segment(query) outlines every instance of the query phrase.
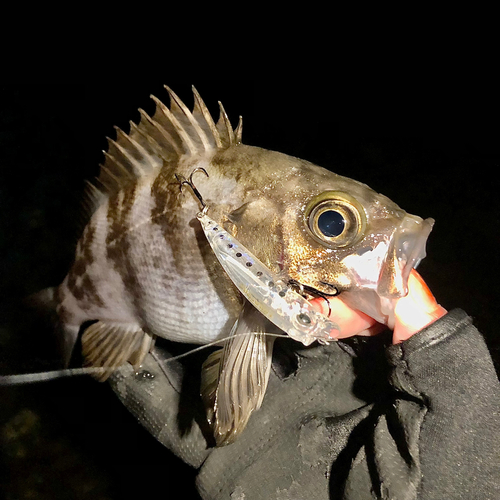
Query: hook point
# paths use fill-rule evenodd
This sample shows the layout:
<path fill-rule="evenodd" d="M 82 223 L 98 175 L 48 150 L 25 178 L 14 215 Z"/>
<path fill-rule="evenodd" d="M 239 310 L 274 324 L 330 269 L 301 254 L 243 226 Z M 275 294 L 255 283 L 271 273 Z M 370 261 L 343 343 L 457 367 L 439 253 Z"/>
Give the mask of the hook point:
<path fill-rule="evenodd" d="M 206 215 L 208 208 L 197 188 L 195 186 L 193 182 L 193 175 L 198 171 L 203 171 L 208 178 L 209 176 L 206 170 L 202 167 L 197 167 L 192 171 L 188 181 L 183 175 L 175 173 L 176 180 L 180 183 L 180 193 L 182 191 L 184 184 L 188 185 L 191 189 L 196 197 L 202 205 L 202 213 Z"/>

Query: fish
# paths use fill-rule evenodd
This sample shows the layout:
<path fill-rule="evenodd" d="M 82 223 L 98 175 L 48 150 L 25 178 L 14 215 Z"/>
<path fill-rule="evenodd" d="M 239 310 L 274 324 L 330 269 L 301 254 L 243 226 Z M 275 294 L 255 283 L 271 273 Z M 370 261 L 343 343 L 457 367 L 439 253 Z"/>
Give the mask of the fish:
<path fill-rule="evenodd" d="M 275 306 L 264 308 L 259 300 L 250 302 L 224 269 L 198 218 L 199 200 L 195 193 L 181 192 L 179 179 L 188 179 L 195 170 L 204 169 L 209 176 L 197 178 L 197 188 L 210 208 L 210 218 L 230 244 L 241 245 L 286 292 L 294 288 L 299 298 L 339 296 L 354 307 L 389 325 L 396 299 L 407 294 L 408 275 L 425 256 L 425 243 L 435 221 L 408 214 L 388 198 L 358 181 L 334 173 L 305 160 L 242 143 L 242 117 L 234 129 L 222 104 L 217 123 L 193 86 L 194 107 L 190 110 L 169 87 L 165 87 L 171 100 L 169 107 L 152 95 L 156 108 L 152 116 L 141 110 L 139 124 L 131 122 L 128 134 L 116 127 L 116 139 L 108 139 L 108 148 L 98 178 L 87 182 L 85 199 L 86 223 L 76 247 L 74 261 L 63 283 L 45 293 L 56 309 L 63 361 L 68 367 L 79 338 L 85 365 L 97 370 L 93 376 L 104 382 L 117 367 L 130 362 L 137 370 L 159 338 L 175 342 L 205 345 L 230 337 L 203 364 L 201 390 L 217 446 L 229 445 L 243 432 L 251 414 L 261 406 L 269 378 L 274 340 L 279 328 L 269 319 L 278 312 Z M 316 339 L 334 339 L 324 329 L 312 336 L 296 336 L 306 346 Z M 298 316 L 302 333 L 309 317 Z"/>

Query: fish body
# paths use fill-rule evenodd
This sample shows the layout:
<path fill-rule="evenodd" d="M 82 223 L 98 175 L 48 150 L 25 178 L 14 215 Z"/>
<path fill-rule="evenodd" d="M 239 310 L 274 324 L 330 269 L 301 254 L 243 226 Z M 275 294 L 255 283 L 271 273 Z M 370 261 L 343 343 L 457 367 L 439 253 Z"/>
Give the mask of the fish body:
<path fill-rule="evenodd" d="M 89 220 L 78 243 L 73 266 L 55 294 L 60 325 L 65 338 L 64 355 L 68 362 L 82 325 L 90 324 L 82 333 L 83 353 L 88 365 L 114 367 L 129 361 L 138 367 L 158 336 L 172 341 L 205 344 L 232 334 L 257 333 L 252 340 L 233 340 L 207 361 L 204 391 L 215 415 L 217 443 L 226 444 L 241 432 L 251 412 L 261 404 L 269 371 L 272 343 L 264 334 L 270 328 L 266 318 L 244 303 L 241 294 L 223 270 L 198 221 L 199 203 L 194 195 L 180 192 L 176 175 L 188 178 L 195 169 L 204 168 L 209 176 L 197 176 L 197 187 L 210 209 L 210 217 L 284 283 L 292 282 L 323 295 L 341 294 L 349 303 L 386 323 L 394 299 L 406 294 L 407 275 L 425 254 L 425 242 L 433 223 L 408 214 L 390 200 L 362 183 L 331 172 L 302 159 L 241 143 L 241 122 L 234 131 L 222 107 L 220 120 L 216 125 L 196 90 L 194 110 L 190 111 L 169 88 L 171 108 L 159 102 L 152 118 L 142 111 L 139 125 L 132 124 L 128 135 L 118 129 L 116 141 L 109 140 L 109 148 L 99 177 L 88 189 Z M 231 384 L 235 376 L 245 383 Z"/>

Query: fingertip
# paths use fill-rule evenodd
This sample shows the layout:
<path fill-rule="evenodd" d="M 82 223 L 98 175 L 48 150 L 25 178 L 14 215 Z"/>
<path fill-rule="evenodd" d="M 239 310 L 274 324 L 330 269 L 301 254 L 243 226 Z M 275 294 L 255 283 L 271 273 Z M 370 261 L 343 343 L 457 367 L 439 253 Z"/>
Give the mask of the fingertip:
<path fill-rule="evenodd" d="M 393 335 L 393 344 L 399 344 L 433 323 L 438 319 L 447 314 L 447 310 L 438 303 L 424 280 L 417 271 L 412 270 L 409 277 L 408 284 L 409 291 L 408 295 L 398 300 L 395 307 L 395 325 Z"/>
<path fill-rule="evenodd" d="M 377 324 L 376 320 L 361 312 L 350 307 L 338 297 L 328 298 L 330 299 L 316 298 L 310 301 L 315 309 L 326 316 L 332 321 L 338 325 L 339 330 L 336 338 L 345 338 L 361 334 L 365 335 L 374 333 L 363 333 L 366 332 L 373 332 L 372 327 Z"/>
<path fill-rule="evenodd" d="M 331 309 L 329 305 L 328 299 L 322 297 L 319 297 L 309 300 L 309 302 L 317 312 L 319 312 L 324 315 L 328 317 L 329 317 L 330 313 L 331 313 Z"/>

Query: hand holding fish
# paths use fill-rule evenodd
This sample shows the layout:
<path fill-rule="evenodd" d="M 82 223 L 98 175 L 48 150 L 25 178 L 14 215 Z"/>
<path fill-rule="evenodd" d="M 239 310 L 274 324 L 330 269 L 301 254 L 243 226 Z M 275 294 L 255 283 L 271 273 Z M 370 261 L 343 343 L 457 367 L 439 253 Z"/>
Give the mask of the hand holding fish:
<path fill-rule="evenodd" d="M 439 305 L 423 279 L 416 270 L 411 270 L 408 281 L 408 294 L 396 300 L 394 311 L 393 344 L 399 344 L 421 330 L 430 325 L 447 313 L 446 309 Z M 312 299 L 311 303 L 322 313 L 338 323 L 340 331 L 339 338 L 345 338 L 357 335 L 367 336 L 376 335 L 388 326 L 378 322 L 366 314 L 349 306 L 339 297 L 333 297 L 329 299 L 327 304 L 323 298 Z"/>
<path fill-rule="evenodd" d="M 410 332 L 412 301 L 407 301 L 409 276 L 425 255 L 425 243 L 435 221 L 406 213 L 394 202 L 360 182 L 332 172 L 304 160 L 242 143 L 242 121 L 234 130 L 222 106 L 219 120 L 216 124 L 198 93 L 193 88 L 194 106 L 192 112 L 169 87 L 170 109 L 155 97 L 156 109 L 152 118 L 142 110 L 140 123 L 131 124 L 129 134 L 117 129 L 116 140 L 111 140 L 98 178 L 88 184 L 85 199 L 86 224 L 76 248 L 74 262 L 62 284 L 43 293 L 49 306 L 57 316 L 57 330 L 65 366 L 69 365 L 76 346 L 80 345 L 86 373 L 90 373 L 104 382 L 119 368 L 130 364 L 138 372 L 158 340 L 205 345 L 219 344 L 221 348 L 209 356 L 202 367 L 201 391 L 218 446 L 234 442 L 263 401 L 271 369 L 274 337 L 285 334 L 304 346 L 358 334 L 375 334 L 384 324 L 395 331 L 395 339 L 401 340 L 422 327 L 422 321 Z M 309 300 L 319 296 L 334 304 L 332 317 L 344 326 L 315 311 Z"/>
<path fill-rule="evenodd" d="M 87 223 L 77 246 L 73 265 L 63 283 L 48 294 L 54 299 L 64 360 L 67 365 L 79 338 L 84 362 L 102 382 L 129 362 L 137 372 L 155 348 L 156 339 L 205 345 L 218 342 L 222 348 L 209 356 L 202 367 L 201 392 L 218 446 L 234 442 L 263 401 L 270 374 L 275 334 L 286 334 L 304 346 L 364 332 L 371 334 L 382 328 L 375 321 L 398 331 L 394 307 L 399 298 L 408 296 L 408 276 L 425 256 L 425 243 L 435 221 L 407 213 L 391 200 L 358 181 L 337 174 L 297 157 L 242 144 L 242 120 L 234 130 L 222 106 L 219 120 L 216 124 L 198 93 L 193 88 L 194 106 L 192 112 L 169 87 L 170 109 L 154 97 L 157 107 L 152 118 L 142 110 L 139 125 L 132 124 L 128 134 L 118 129 L 116 139 L 110 141 L 98 179 L 88 185 L 86 199 Z M 343 331 L 337 323 L 314 310 L 308 299 L 337 297 L 358 312 L 356 329 Z"/>
<path fill-rule="evenodd" d="M 85 201 L 87 223 L 76 248 L 74 262 L 62 284 L 39 293 L 40 304 L 58 318 L 55 325 L 66 365 L 78 363 L 81 354 L 85 366 L 35 374 L 0 375 L 0 386 L 55 379 L 63 376 L 91 374 L 100 381 L 109 380 L 112 390 L 149 433 L 190 466 L 189 481 L 197 468 L 197 488 L 204 499 L 261 498 L 444 498 L 457 491 L 461 498 L 476 498 L 483 485 L 486 498 L 498 498 L 498 443 L 490 438 L 498 431 L 498 382 L 484 340 L 463 311 L 445 311 L 415 269 L 425 256 L 425 243 L 435 221 L 410 214 L 366 185 L 300 159 L 242 143 L 242 121 L 234 130 L 222 106 L 219 121 L 215 122 L 195 89 L 192 112 L 169 88 L 170 108 L 154 97 L 157 107 L 152 117 L 141 110 L 141 121 L 111 139 L 99 177 L 88 184 Z M 168 473 L 165 492 L 187 482 L 160 456 L 160 469 Z M 135 469 L 134 456 L 154 468 L 154 458 L 130 450 L 123 458 Z M 392 347 L 378 332 L 393 330 Z M 334 342 L 352 336 L 373 336 L 348 342 Z M 101 411 L 104 426 L 110 425 L 110 417 Z"/>

